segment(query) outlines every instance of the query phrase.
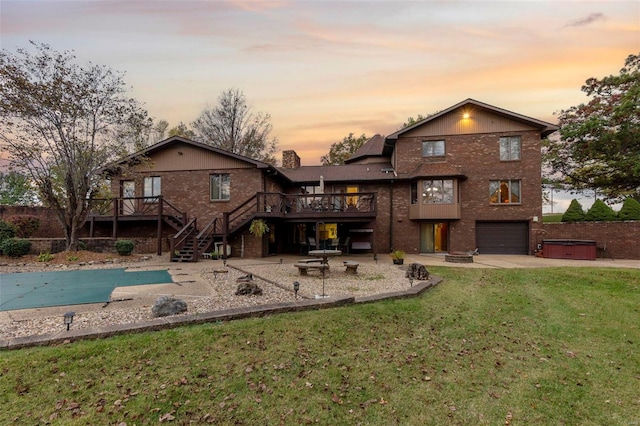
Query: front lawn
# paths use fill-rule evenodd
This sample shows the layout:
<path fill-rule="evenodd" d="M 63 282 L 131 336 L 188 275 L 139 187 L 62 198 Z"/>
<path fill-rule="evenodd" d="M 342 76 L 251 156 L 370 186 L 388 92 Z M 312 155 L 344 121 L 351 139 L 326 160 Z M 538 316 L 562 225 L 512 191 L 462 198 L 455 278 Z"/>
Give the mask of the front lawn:
<path fill-rule="evenodd" d="M 445 278 L 442 283 L 419 298 L 180 328 L 174 330 L 0 353 L 0 424 L 158 424 L 254 424 L 483 425 L 546 425 L 550 424 L 613 425 L 640 424 L 640 270 L 568 268 L 506 270 L 434 268 L 430 271 Z"/>

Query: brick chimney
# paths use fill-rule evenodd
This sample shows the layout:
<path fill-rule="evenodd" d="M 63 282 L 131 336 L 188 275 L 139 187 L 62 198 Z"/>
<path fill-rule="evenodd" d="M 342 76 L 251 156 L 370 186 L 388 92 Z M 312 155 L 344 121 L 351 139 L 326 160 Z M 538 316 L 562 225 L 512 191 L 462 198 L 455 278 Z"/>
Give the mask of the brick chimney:
<path fill-rule="evenodd" d="M 288 150 L 282 152 L 282 168 L 296 169 L 300 167 L 301 163 L 299 157 L 294 150 Z"/>

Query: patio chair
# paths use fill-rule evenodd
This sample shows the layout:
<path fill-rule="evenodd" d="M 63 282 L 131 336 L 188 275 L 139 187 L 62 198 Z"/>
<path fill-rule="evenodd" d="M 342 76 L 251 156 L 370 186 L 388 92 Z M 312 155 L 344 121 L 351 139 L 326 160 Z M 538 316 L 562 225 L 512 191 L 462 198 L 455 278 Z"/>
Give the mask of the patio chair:
<path fill-rule="evenodd" d="M 344 252 L 345 253 L 349 254 L 349 252 L 351 237 L 346 237 L 344 241 L 338 245 L 338 249 Z"/>
<path fill-rule="evenodd" d="M 317 248 L 316 241 L 314 237 L 308 237 L 309 250 L 314 250 Z"/>

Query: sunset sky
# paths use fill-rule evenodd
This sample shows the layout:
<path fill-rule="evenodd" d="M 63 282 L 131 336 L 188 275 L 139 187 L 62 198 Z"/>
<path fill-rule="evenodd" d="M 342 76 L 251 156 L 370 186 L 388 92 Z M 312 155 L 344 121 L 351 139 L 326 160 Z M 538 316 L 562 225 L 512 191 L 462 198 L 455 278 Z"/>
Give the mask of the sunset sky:
<path fill-rule="evenodd" d="M 168 120 L 172 128 L 181 121 L 189 125 L 207 104 L 215 104 L 221 92 L 232 87 L 242 89 L 254 111 L 270 113 L 280 150 L 294 149 L 302 158 L 302 165 L 315 165 L 331 146 L 350 133 L 371 135 L 394 133 L 409 116 L 426 115 L 471 98 L 518 113 L 556 123 L 554 113 L 587 100 L 580 89 L 586 79 L 618 73 L 628 55 L 640 53 L 640 1 L 218 1 L 124 0 L 0 1 L 1 48 L 11 51 L 28 45 L 29 40 L 45 42 L 57 50 L 74 50 L 80 64 L 92 61 L 126 72 L 126 83 L 132 86 L 132 96 L 143 102 L 151 117 Z M 557 194 L 555 211 L 564 211 L 573 195 Z"/>
<path fill-rule="evenodd" d="M 57 50 L 74 49 L 80 63 L 94 61 L 126 72 L 126 83 L 132 86 L 132 95 L 144 103 L 152 118 L 168 120 L 171 126 L 192 122 L 207 104 L 215 104 L 220 93 L 227 88 L 242 88 L 253 110 L 270 113 L 280 149 L 296 149 L 305 165 L 318 164 L 320 156 L 349 133 L 372 135 L 393 133 L 408 117 L 439 111 L 469 97 L 529 116 L 555 122 L 554 112 L 584 101 L 580 88 L 587 78 L 617 73 L 630 53 L 640 53 L 640 1 L 579 2 L 575 1 L 463 1 L 80 1 L 1 1 L 1 48 L 11 51 L 28 45 L 29 40 L 45 42 Z"/>

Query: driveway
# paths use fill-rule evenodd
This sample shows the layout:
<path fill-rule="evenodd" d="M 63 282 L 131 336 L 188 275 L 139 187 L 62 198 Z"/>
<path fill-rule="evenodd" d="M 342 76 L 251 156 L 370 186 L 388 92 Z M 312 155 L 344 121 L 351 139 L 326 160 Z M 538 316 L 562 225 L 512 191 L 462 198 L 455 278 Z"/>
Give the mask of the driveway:
<path fill-rule="evenodd" d="M 598 259 L 594 261 L 586 260 L 553 259 L 539 258 L 534 256 L 518 255 L 485 255 L 481 254 L 473 257 L 474 262 L 470 264 L 445 262 L 445 254 L 421 254 L 419 255 L 408 255 L 405 259 L 405 264 L 415 262 L 424 264 L 428 266 L 464 267 L 469 268 L 529 268 L 552 267 L 600 267 L 631 268 L 640 269 L 640 260 L 618 259 L 614 260 L 608 259 Z"/>

